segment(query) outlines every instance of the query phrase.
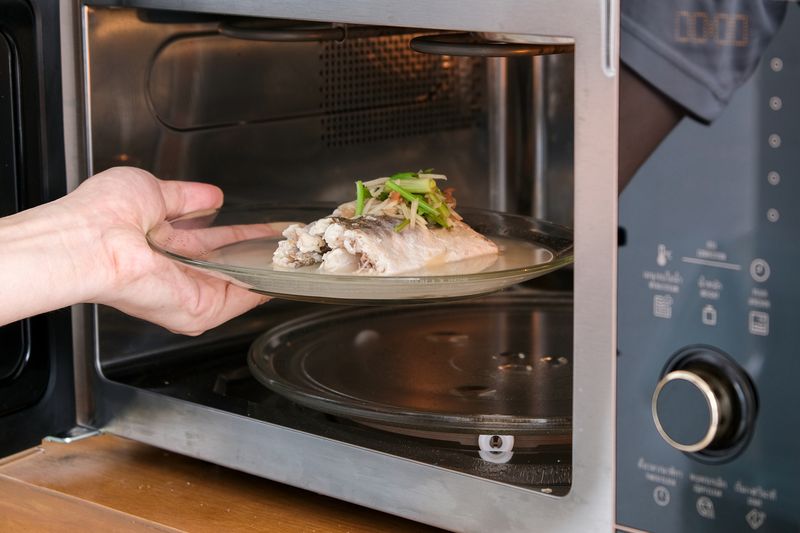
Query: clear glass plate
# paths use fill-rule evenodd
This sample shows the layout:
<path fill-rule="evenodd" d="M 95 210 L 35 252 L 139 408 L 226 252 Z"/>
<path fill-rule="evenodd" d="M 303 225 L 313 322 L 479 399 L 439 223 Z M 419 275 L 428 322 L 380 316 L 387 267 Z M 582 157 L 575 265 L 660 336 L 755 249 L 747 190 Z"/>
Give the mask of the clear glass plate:
<path fill-rule="evenodd" d="M 526 217 L 472 209 L 458 209 L 466 222 L 477 231 L 496 242 L 501 251 L 497 257 L 479 257 L 401 276 L 343 275 L 326 273 L 313 266 L 290 270 L 273 268 L 272 255 L 282 237 L 281 233 L 289 224 L 299 222 L 307 223 L 331 214 L 333 205 L 301 207 L 262 205 L 246 207 L 224 207 L 219 210 L 192 214 L 160 224 L 148 233 L 148 241 L 153 248 L 169 257 L 260 293 L 282 298 L 333 303 L 408 303 L 461 298 L 490 293 L 550 272 L 574 261 L 572 234 L 569 229 Z"/>
<path fill-rule="evenodd" d="M 567 298 L 515 291 L 463 302 L 449 302 L 415 306 L 402 306 L 334 308 L 282 324 L 259 337 L 250 348 L 248 362 L 253 375 L 268 388 L 306 407 L 370 424 L 450 432 L 489 432 L 569 438 L 571 427 L 572 389 L 572 301 Z"/>

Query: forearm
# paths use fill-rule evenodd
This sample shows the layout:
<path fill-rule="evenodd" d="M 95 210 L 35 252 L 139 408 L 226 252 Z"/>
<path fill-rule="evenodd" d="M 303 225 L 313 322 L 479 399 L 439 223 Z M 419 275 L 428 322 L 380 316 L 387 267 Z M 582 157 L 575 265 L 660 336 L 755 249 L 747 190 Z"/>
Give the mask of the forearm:
<path fill-rule="evenodd" d="M 638 169 L 685 115 L 685 111 L 623 65 L 621 72 L 619 90 L 619 189 L 621 193 Z"/>
<path fill-rule="evenodd" d="M 95 263 L 94 250 L 100 238 L 83 218 L 71 212 L 70 208 L 60 200 L 0 219 L 0 324 L 5 324 L 19 319 L 92 299 L 105 279 L 106 273 Z"/>

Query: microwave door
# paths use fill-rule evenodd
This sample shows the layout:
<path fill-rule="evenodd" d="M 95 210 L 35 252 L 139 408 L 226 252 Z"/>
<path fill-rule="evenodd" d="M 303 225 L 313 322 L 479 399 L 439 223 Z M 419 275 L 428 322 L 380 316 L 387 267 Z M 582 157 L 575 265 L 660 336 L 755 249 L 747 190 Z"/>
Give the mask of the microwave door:
<path fill-rule="evenodd" d="M 63 148 L 60 113 L 60 89 L 44 81 L 44 73 L 58 72 L 58 34 L 53 25 L 57 19 L 56 2 L 42 3 L 34 15 L 28 2 L 21 0 L 0 0 L 0 79 L 0 200 L 0 216 L 6 216 L 52 199 L 64 193 Z M 63 433 L 75 425 L 72 355 L 69 310 L 60 310 L 0 327 L 0 457 L 37 444 L 45 436 Z"/>

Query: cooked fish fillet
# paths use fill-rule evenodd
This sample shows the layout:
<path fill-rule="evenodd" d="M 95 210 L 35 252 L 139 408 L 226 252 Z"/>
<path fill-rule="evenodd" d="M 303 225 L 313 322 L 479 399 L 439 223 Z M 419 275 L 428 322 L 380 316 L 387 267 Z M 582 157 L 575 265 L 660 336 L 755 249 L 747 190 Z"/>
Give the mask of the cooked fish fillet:
<path fill-rule="evenodd" d="M 305 225 L 293 225 L 286 229 L 283 234 L 286 240 L 280 242 L 273 256 L 273 265 L 290 268 L 319 264 L 322 271 L 333 273 L 360 273 L 378 275 L 398 275 L 480 256 L 496 256 L 498 249 L 492 241 L 476 232 L 462 221 L 454 221 L 450 228 L 408 227 L 401 231 L 395 231 L 397 219 L 385 216 L 369 216 L 351 219 L 339 216 L 329 216 Z"/>

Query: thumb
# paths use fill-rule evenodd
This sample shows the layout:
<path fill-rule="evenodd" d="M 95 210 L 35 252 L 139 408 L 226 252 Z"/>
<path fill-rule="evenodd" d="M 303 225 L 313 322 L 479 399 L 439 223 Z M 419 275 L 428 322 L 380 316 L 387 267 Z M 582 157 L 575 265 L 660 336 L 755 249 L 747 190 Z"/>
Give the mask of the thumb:
<path fill-rule="evenodd" d="M 167 218 L 172 218 L 192 212 L 218 208 L 222 205 L 224 196 L 221 189 L 213 185 L 203 183 L 168 180 L 159 180 L 159 185 L 164 201 Z"/>

